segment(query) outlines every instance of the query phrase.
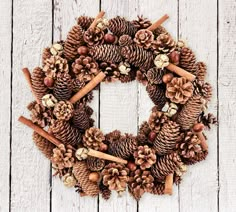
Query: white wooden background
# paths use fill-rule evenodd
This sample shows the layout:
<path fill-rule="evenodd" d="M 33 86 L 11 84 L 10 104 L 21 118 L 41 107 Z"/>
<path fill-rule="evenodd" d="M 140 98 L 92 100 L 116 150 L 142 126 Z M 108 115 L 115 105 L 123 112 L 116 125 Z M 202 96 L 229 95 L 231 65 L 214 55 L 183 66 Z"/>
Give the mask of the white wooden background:
<path fill-rule="evenodd" d="M 0 212 L 24 212 L 33 211 L 37 212 L 84 211 L 122 212 L 126 211 L 133 212 L 139 211 L 160 212 L 218 212 L 236 212 L 236 156 L 235 152 L 236 144 L 236 54 L 236 0 L 106 0 L 0 0 L 0 137 Z M 35 147 L 31 138 L 32 131 L 22 126 L 16 119 L 22 114 L 28 116 L 26 106 L 32 97 L 21 72 L 21 68 L 25 66 L 32 68 L 39 65 L 41 58 L 40 53 L 44 47 L 57 40 L 64 39 L 68 31 L 75 22 L 77 15 L 88 15 L 95 16 L 100 9 L 105 10 L 108 18 L 120 15 L 131 19 L 142 13 L 153 21 L 167 12 L 171 17 L 164 25 L 174 36 L 186 39 L 190 47 L 196 52 L 198 59 L 206 62 L 208 67 L 208 80 L 212 83 L 214 90 L 214 97 L 209 109 L 219 117 L 219 126 L 214 128 L 208 133 L 209 143 L 209 156 L 206 161 L 189 168 L 188 172 L 185 176 L 183 182 L 179 187 L 175 187 L 173 196 L 153 196 L 146 193 L 138 204 L 127 192 L 121 199 L 114 193 L 109 201 L 105 201 L 101 198 L 82 198 L 72 189 L 65 188 L 59 180 L 52 178 L 52 171 L 49 163 L 39 152 Z M 117 128 L 124 132 L 137 133 L 138 126 L 142 121 L 147 120 L 152 105 L 143 86 L 135 82 L 127 84 L 116 83 L 108 85 L 102 84 L 92 104 L 95 112 L 96 123 L 105 133 Z"/>

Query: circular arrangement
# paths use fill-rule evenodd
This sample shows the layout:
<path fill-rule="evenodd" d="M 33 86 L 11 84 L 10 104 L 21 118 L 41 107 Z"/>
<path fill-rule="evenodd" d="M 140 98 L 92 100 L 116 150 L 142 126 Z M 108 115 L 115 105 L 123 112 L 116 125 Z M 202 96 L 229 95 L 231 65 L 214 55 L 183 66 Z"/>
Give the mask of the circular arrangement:
<path fill-rule="evenodd" d="M 42 153 L 51 161 L 56 173 L 67 187 L 75 187 L 77 192 L 82 196 L 88 195 L 95 196 L 101 193 L 104 199 L 109 199 L 112 189 L 120 194 L 128 188 L 131 195 L 138 201 L 145 192 L 156 194 L 172 194 L 172 183 L 179 184 L 188 166 L 196 163 L 205 159 L 208 153 L 206 138 L 203 132 L 204 129 L 210 129 L 211 125 L 217 123 L 216 118 L 210 113 L 205 112 L 212 95 L 212 88 L 210 84 L 205 82 L 206 66 L 203 62 L 197 62 L 193 51 L 181 40 L 175 41 L 161 24 L 168 18 L 167 14 L 152 24 L 149 20 L 139 15 L 137 20 L 129 21 L 119 16 L 108 20 L 104 18 L 104 12 L 100 12 L 96 18 L 82 16 L 77 19 L 77 24 L 69 31 L 66 40 L 57 42 L 43 50 L 42 57 L 42 68 L 38 67 L 30 74 L 28 69 L 24 67 L 23 71 L 36 100 L 29 104 L 28 108 L 31 113 L 31 121 L 21 116 L 18 120 L 33 129 L 33 141 Z M 140 126 L 137 136 L 127 133 L 123 134 L 117 130 L 104 135 L 100 129 L 95 127 L 92 117 L 93 109 L 87 104 L 93 100 L 92 90 L 97 88 L 100 82 L 110 83 L 118 80 L 123 83 L 127 83 L 136 79 L 146 87 L 147 93 L 155 105 L 152 109 L 149 119 Z"/>

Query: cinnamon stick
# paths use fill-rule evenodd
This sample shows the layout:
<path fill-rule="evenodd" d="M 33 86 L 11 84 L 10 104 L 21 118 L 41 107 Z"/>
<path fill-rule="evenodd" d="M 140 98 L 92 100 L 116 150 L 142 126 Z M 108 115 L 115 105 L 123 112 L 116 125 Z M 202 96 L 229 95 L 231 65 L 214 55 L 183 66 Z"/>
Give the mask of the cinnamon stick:
<path fill-rule="evenodd" d="M 208 150 L 208 145 L 206 141 L 205 137 L 202 132 L 197 132 L 196 134 L 201 142 L 200 144 L 202 148 L 204 151 Z"/>
<path fill-rule="evenodd" d="M 180 76 L 184 77 L 189 80 L 191 81 L 195 81 L 193 80 L 197 77 L 196 76 L 190 73 L 179 67 L 175 65 L 170 63 L 166 68 L 171 71 L 175 73 Z"/>
<path fill-rule="evenodd" d="M 79 100 L 88 93 L 95 87 L 104 79 L 106 75 L 102 72 L 101 72 L 93 79 L 74 95 L 69 101 L 72 103 L 74 103 L 78 101 Z"/>
<path fill-rule="evenodd" d="M 150 26 L 147 28 L 148 30 L 153 31 L 157 28 L 165 21 L 170 17 L 166 14 L 163 16 L 155 22 Z"/>
<path fill-rule="evenodd" d="M 31 81 L 31 76 L 30 72 L 28 68 L 23 68 L 22 71 L 27 82 L 34 97 L 35 97 L 35 101 L 36 100 L 38 104 L 41 104 L 40 100 L 38 99 L 33 89 Z"/>
<path fill-rule="evenodd" d="M 104 11 L 100 11 L 90 26 L 89 29 L 94 29 L 96 27 L 97 21 L 105 15 L 105 12 Z"/>
<path fill-rule="evenodd" d="M 165 183 L 165 188 L 164 193 L 167 194 L 172 195 L 173 187 L 173 174 L 169 174 L 166 178 Z"/>

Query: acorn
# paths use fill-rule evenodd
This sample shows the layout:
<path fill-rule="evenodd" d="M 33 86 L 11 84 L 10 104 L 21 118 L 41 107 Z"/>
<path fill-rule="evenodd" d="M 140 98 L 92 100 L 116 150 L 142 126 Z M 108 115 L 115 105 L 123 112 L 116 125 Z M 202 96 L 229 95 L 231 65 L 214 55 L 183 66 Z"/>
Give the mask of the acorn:
<path fill-rule="evenodd" d="M 91 172 L 89 175 L 89 180 L 93 182 L 98 182 L 100 178 L 100 176 L 98 172 Z"/>
<path fill-rule="evenodd" d="M 52 78 L 48 76 L 44 78 L 44 83 L 48 88 L 52 88 L 54 84 L 54 82 L 53 78 Z"/>
<path fill-rule="evenodd" d="M 116 38 L 113 34 L 105 34 L 104 39 L 105 42 L 109 44 L 113 44 L 115 42 Z"/>
<path fill-rule="evenodd" d="M 165 84 L 169 82 L 173 79 L 174 75 L 171 73 L 167 73 L 169 74 L 165 74 L 162 79 Z"/>
<path fill-rule="evenodd" d="M 193 126 L 193 130 L 195 133 L 199 133 L 199 132 L 203 131 L 204 127 L 205 126 L 201 123 L 198 123 Z"/>
<path fill-rule="evenodd" d="M 80 46 L 77 51 L 79 55 L 85 55 L 86 56 L 88 54 L 89 50 L 86 46 Z"/>
<path fill-rule="evenodd" d="M 169 56 L 170 62 L 176 65 L 180 64 L 179 63 L 180 57 L 180 53 L 178 51 L 174 51 L 170 53 Z"/>
<path fill-rule="evenodd" d="M 99 150 L 103 152 L 107 151 L 108 147 L 106 144 L 102 143 L 100 146 Z"/>
<path fill-rule="evenodd" d="M 131 171 L 135 171 L 137 169 L 137 165 L 133 162 L 129 161 L 127 165 L 127 166 L 130 170 Z"/>
<path fill-rule="evenodd" d="M 148 136 L 148 138 L 151 142 L 155 142 L 154 141 L 156 137 L 156 133 L 153 131 L 151 131 Z"/>

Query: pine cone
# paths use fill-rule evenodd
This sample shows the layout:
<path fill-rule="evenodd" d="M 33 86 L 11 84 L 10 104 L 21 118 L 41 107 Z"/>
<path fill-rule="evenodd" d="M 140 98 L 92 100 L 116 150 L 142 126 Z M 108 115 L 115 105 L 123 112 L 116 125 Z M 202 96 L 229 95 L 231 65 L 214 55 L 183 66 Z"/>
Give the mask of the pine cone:
<path fill-rule="evenodd" d="M 206 76 L 207 70 L 206 64 L 202 62 L 198 62 L 197 64 L 196 62 L 196 79 L 200 81 L 204 81 Z"/>
<path fill-rule="evenodd" d="M 152 189 L 150 193 L 156 195 L 163 195 L 165 190 L 165 184 L 163 183 L 158 182 L 154 182 L 154 187 L 153 185 Z"/>
<path fill-rule="evenodd" d="M 99 28 L 96 28 L 94 29 L 91 28 L 89 29 L 85 32 L 83 37 L 85 42 L 86 42 L 88 46 L 94 46 L 99 45 L 104 43 L 104 31 Z"/>
<path fill-rule="evenodd" d="M 144 29 L 137 31 L 137 33 L 135 35 L 134 41 L 137 45 L 146 49 L 149 49 L 150 48 L 153 41 L 154 41 L 154 37 L 153 33 L 149 30 L 145 29 Z"/>
<path fill-rule="evenodd" d="M 72 84 L 73 92 L 77 92 L 84 87 L 86 83 L 85 82 L 78 79 L 79 78 L 76 78 L 72 79 Z"/>
<path fill-rule="evenodd" d="M 131 45 L 123 47 L 122 47 L 121 51 L 121 55 L 125 58 L 127 62 L 135 66 L 136 67 L 142 68 L 147 70 L 151 68 L 154 65 L 153 60 L 154 62 L 154 57 L 152 53 L 142 48 L 135 45 Z"/>
<path fill-rule="evenodd" d="M 151 130 L 148 123 L 146 121 L 142 123 L 139 129 L 138 135 L 137 136 L 137 140 L 140 145 L 148 143 L 148 138 L 149 134 L 151 131 Z"/>
<path fill-rule="evenodd" d="M 201 116 L 199 116 L 198 122 L 200 122 L 204 124 L 204 125 L 207 129 L 211 129 L 211 125 L 217 125 L 218 123 L 217 119 L 213 114 L 209 113 L 206 115 L 203 113 L 202 112 Z"/>
<path fill-rule="evenodd" d="M 160 26 L 154 30 L 153 33 L 155 36 L 156 37 L 157 37 L 162 34 L 169 34 L 166 29 L 162 26 Z"/>
<path fill-rule="evenodd" d="M 94 157 L 89 156 L 86 161 L 87 162 L 87 166 L 90 171 L 97 171 L 95 172 L 102 170 L 104 168 L 105 164 L 105 160 Z"/>
<path fill-rule="evenodd" d="M 132 23 L 137 29 L 137 30 L 149 28 L 147 27 L 151 26 L 151 23 L 149 19 L 145 18 L 141 15 L 142 16 L 138 16 L 138 20 L 133 20 Z"/>
<path fill-rule="evenodd" d="M 123 164 L 109 163 L 110 164 L 106 165 L 102 172 L 103 182 L 104 185 L 109 187 L 110 190 L 115 190 L 119 193 L 125 191 L 126 185 L 128 182 L 129 176 L 128 178 L 129 173 L 129 169 L 124 166 Z"/>
<path fill-rule="evenodd" d="M 118 140 L 119 140 L 121 136 L 121 132 L 119 130 L 115 130 L 105 135 L 105 140 L 111 142 L 109 143 L 114 142 L 118 142 Z"/>
<path fill-rule="evenodd" d="M 51 158 L 53 154 L 53 150 L 55 147 L 52 143 L 34 131 L 33 134 L 33 140 L 35 144 L 42 153 L 49 159 L 51 159 Z"/>
<path fill-rule="evenodd" d="M 200 152 L 196 155 L 197 156 L 188 160 L 188 165 L 192 165 L 198 162 L 205 160 L 208 154 L 208 151 L 202 151 Z"/>
<path fill-rule="evenodd" d="M 82 137 L 78 129 L 72 127 L 68 122 L 60 120 L 55 120 L 57 121 L 54 121 L 50 128 L 54 136 L 62 142 L 63 144 L 68 145 L 76 146 L 77 144 L 81 142 L 82 138 Z"/>
<path fill-rule="evenodd" d="M 79 182 L 82 189 L 85 194 L 91 196 L 97 196 L 99 193 L 99 188 L 97 184 L 89 180 L 89 176 L 90 172 L 87 167 L 86 162 L 82 161 L 77 161 L 73 167 L 73 171 L 72 171 L 75 177 L 78 181 Z"/>
<path fill-rule="evenodd" d="M 154 164 L 156 163 L 156 158 L 155 151 L 150 148 L 146 145 L 142 146 L 139 146 L 137 150 L 137 151 L 134 152 L 135 163 L 140 166 L 141 169 L 144 170 L 149 168 Z"/>
<path fill-rule="evenodd" d="M 72 60 L 78 55 L 77 50 L 80 46 L 82 46 L 84 42 L 83 39 L 83 31 L 80 25 L 76 25 L 72 27 L 72 28 L 69 32 L 65 41 L 64 48 L 64 54 L 67 60 Z"/>
<path fill-rule="evenodd" d="M 102 45 L 91 47 L 89 52 L 93 59 L 98 60 L 105 62 L 118 63 L 122 61 L 122 58 L 120 54 L 120 47 L 115 45 L 104 44 Z"/>
<path fill-rule="evenodd" d="M 163 108 L 166 103 L 167 99 L 166 101 L 165 93 L 164 89 L 160 86 L 152 85 L 148 85 L 146 88 L 147 91 L 150 98 L 153 102 L 158 108 L 160 111 Z"/>
<path fill-rule="evenodd" d="M 177 117 L 176 122 L 179 123 L 183 130 L 187 130 L 191 128 L 197 120 L 202 111 L 203 106 L 203 102 L 201 96 L 197 95 L 195 95 L 189 99 L 187 103 L 183 106 L 182 110 L 180 111 Z"/>
<path fill-rule="evenodd" d="M 140 82 L 141 83 L 146 86 L 147 82 L 147 74 L 145 70 L 141 69 L 137 71 L 136 74 L 136 80 Z"/>
<path fill-rule="evenodd" d="M 69 146 L 66 147 L 62 144 L 55 148 L 53 150 L 53 155 L 51 159 L 53 166 L 57 169 L 61 170 L 65 168 L 70 168 L 74 165 L 75 161 L 75 158 L 73 157 L 72 150 Z"/>
<path fill-rule="evenodd" d="M 49 89 L 45 86 L 44 81 L 45 75 L 42 69 L 38 67 L 36 67 L 33 71 L 31 78 L 32 88 L 36 96 L 40 101 L 42 97 L 46 94 L 47 94 L 48 90 Z"/>
<path fill-rule="evenodd" d="M 197 95 L 201 95 L 206 101 L 210 101 L 212 96 L 212 87 L 209 83 L 202 81 L 194 81 L 194 89 L 195 87 L 194 94 Z"/>
<path fill-rule="evenodd" d="M 127 34 L 131 36 L 134 36 L 137 30 L 137 28 L 129 21 L 125 20 L 125 18 L 122 18 L 118 16 L 117 17 L 109 20 L 108 26 L 109 30 L 115 35 L 118 36 L 124 35 L 122 34 Z"/>
<path fill-rule="evenodd" d="M 120 74 L 120 72 L 118 70 L 118 65 L 114 63 L 105 62 L 101 62 L 99 65 L 100 69 L 106 74 L 106 78 L 103 80 L 106 82 L 113 82 L 119 78 Z"/>
<path fill-rule="evenodd" d="M 161 182 L 164 181 L 166 176 L 170 174 L 173 174 L 178 167 L 182 164 L 181 160 L 177 153 L 173 153 L 171 154 L 165 155 L 158 158 L 156 164 L 154 164 L 151 168 L 151 172 L 154 177 L 159 181 Z"/>
<path fill-rule="evenodd" d="M 187 71 L 195 75 L 196 73 L 196 58 L 194 54 L 191 49 L 187 48 L 188 47 L 183 47 L 180 54 L 180 67 L 181 67 Z"/>
<path fill-rule="evenodd" d="M 148 122 L 148 126 L 149 124 L 150 129 L 157 133 L 158 132 L 160 131 L 163 126 L 163 124 L 167 122 L 168 120 L 168 118 L 163 112 L 159 111 L 152 111 L 151 115 L 150 116 Z"/>
<path fill-rule="evenodd" d="M 121 135 L 119 131 L 118 130 L 119 134 L 118 138 L 115 138 L 111 136 L 110 137 L 106 136 L 110 142 L 108 149 L 108 153 L 117 157 L 123 158 L 124 159 L 128 159 L 134 152 L 137 148 L 137 142 L 136 137 L 130 134 Z M 115 130 L 113 133 L 116 132 Z"/>
<path fill-rule="evenodd" d="M 72 121 L 73 121 L 73 125 L 77 128 L 84 130 L 88 129 L 90 126 L 90 118 L 86 111 L 82 108 L 78 108 L 80 109 L 75 110 Z"/>
<path fill-rule="evenodd" d="M 176 44 L 172 37 L 168 34 L 160 34 L 154 42 L 152 42 L 152 46 L 151 46 L 153 51 L 154 51 L 155 54 L 168 54 L 175 50 L 176 46 Z"/>
<path fill-rule="evenodd" d="M 46 48 L 44 48 L 42 54 L 42 64 L 45 65 L 47 59 L 49 59 L 52 55 L 50 51 L 50 48 L 48 47 Z"/>
<path fill-rule="evenodd" d="M 126 46 L 133 44 L 133 40 L 131 36 L 127 35 L 123 34 L 125 35 L 120 36 L 119 41 L 118 40 L 119 45 L 123 47 Z"/>
<path fill-rule="evenodd" d="M 106 186 L 101 182 L 99 185 L 100 192 L 102 196 L 103 199 L 108 200 L 110 198 L 111 194 L 111 190 L 109 190 L 108 186 Z"/>
<path fill-rule="evenodd" d="M 152 68 L 148 70 L 146 75 L 147 77 L 148 83 L 151 84 L 161 84 L 163 82 L 162 79 L 163 76 L 165 72 L 165 70 L 159 69 L 157 67 L 153 67 L 155 68 Z"/>
<path fill-rule="evenodd" d="M 94 20 L 94 18 L 86 16 L 80 16 L 79 18 L 78 16 L 77 23 L 77 24 L 81 26 L 83 28 L 81 29 L 87 30 L 90 26 Z"/>
<path fill-rule="evenodd" d="M 119 79 L 121 82 L 122 83 L 127 83 L 132 81 L 135 80 L 135 73 L 132 71 L 130 71 L 127 75 L 125 74 L 126 75 L 122 74 L 120 75 Z"/>
<path fill-rule="evenodd" d="M 193 94 L 193 84 L 185 78 L 183 77 L 177 78 L 179 77 L 174 77 L 168 84 L 167 82 L 166 91 L 166 97 L 170 99 L 172 102 L 181 104 L 185 104 L 188 100 Z"/>
<path fill-rule="evenodd" d="M 71 96 L 73 87 L 72 84 L 71 76 L 67 73 L 61 73 L 63 74 L 58 74 L 56 81 L 54 85 L 53 92 L 54 97 L 59 101 L 68 100 Z"/>
<path fill-rule="evenodd" d="M 141 196 L 146 192 L 148 192 L 152 191 L 152 187 L 154 186 L 153 181 L 154 183 L 154 179 L 153 176 L 152 176 L 150 171 L 144 171 L 140 169 L 138 169 L 133 172 L 131 172 L 129 180 L 129 190 L 132 195 L 133 195 L 136 200 L 140 200 Z"/>
<path fill-rule="evenodd" d="M 59 120 L 63 120 L 67 121 L 73 116 L 74 108 L 72 103 L 68 101 L 61 101 L 57 103 L 54 108 L 53 113 L 56 117 Z"/>
<path fill-rule="evenodd" d="M 100 129 L 92 127 L 93 128 L 90 128 L 85 131 L 85 135 L 83 137 L 83 143 L 85 147 L 91 148 L 95 150 L 98 150 L 105 139 L 105 137 L 101 131 Z"/>

